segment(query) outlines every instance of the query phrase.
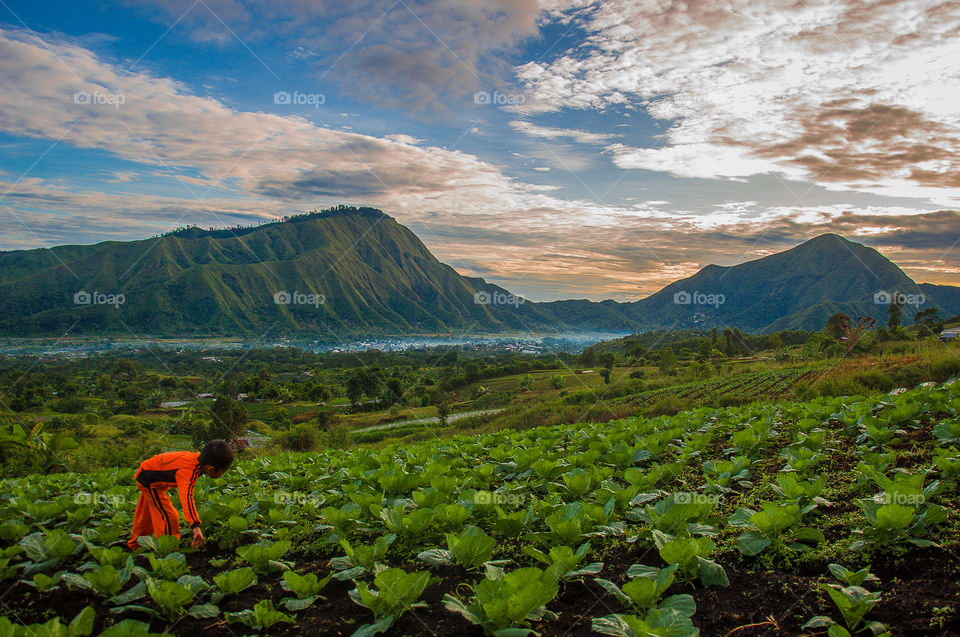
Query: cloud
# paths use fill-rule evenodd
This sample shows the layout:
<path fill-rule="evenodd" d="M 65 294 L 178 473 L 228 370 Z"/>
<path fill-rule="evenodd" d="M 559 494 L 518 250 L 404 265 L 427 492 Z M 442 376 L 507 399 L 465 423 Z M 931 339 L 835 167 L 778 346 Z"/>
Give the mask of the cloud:
<path fill-rule="evenodd" d="M 586 131 L 574 129 L 567 129 L 544 127 L 525 121 L 514 120 L 510 122 L 510 126 L 516 130 L 529 136 L 537 138 L 553 139 L 560 138 L 569 138 L 579 143 L 592 144 L 604 143 L 617 136 L 612 134 L 593 133 Z"/>
<path fill-rule="evenodd" d="M 798 3 L 787 0 L 673 3 L 617 0 L 593 3 L 589 13 L 576 8 L 588 37 L 583 44 L 550 61 L 527 62 L 516 69 L 531 98 L 516 111 L 532 113 L 564 109 L 601 110 L 620 103 L 644 108 L 650 116 L 671 123 L 659 146 L 642 148 L 617 143 L 608 147 L 618 167 L 666 172 L 681 177 L 741 179 L 754 174 L 775 173 L 840 188 L 930 198 L 947 205 L 960 200 L 960 113 L 954 103 L 960 88 L 960 5 L 947 1 L 888 0 L 874 3 L 826 0 Z"/>
<path fill-rule="evenodd" d="M 537 19 L 541 12 L 535 0 L 359 0 L 347 3 L 318 2 L 314 0 L 290 0 L 280 3 L 269 0 L 208 0 L 196 4 L 193 0 L 128 0 L 126 4 L 137 8 L 172 28 L 185 29 L 194 40 L 224 44 L 238 39 L 254 50 L 268 46 L 271 39 L 282 39 L 294 58 L 315 60 L 312 67 L 320 78 L 336 81 L 352 97 L 391 107 L 404 108 L 424 116 L 451 116 L 455 110 L 449 103 L 472 104 L 472 94 L 479 90 L 492 90 L 505 84 L 500 78 L 507 76 L 510 68 L 506 58 L 519 44 L 537 34 Z"/>
<path fill-rule="evenodd" d="M 932 277 L 956 277 L 960 262 L 946 244 L 949 237 L 960 237 L 960 223 L 955 212 L 930 213 L 923 209 L 829 205 L 758 209 L 751 194 L 708 210 L 688 209 L 658 199 L 627 207 L 583 199 L 563 200 L 551 195 L 550 186 L 535 186 L 510 179 L 497 167 L 467 153 L 434 147 L 399 132 L 386 139 L 325 128 L 299 117 L 235 110 L 214 99 L 197 96 L 179 82 L 144 72 L 129 72 L 107 63 L 74 43 L 51 39 L 42 41 L 18 31 L 0 31 L 0 131 L 105 153 L 139 166 L 137 180 L 122 181 L 132 167 L 107 173 L 93 164 L 81 188 L 68 178 L 52 180 L 6 176 L 0 186 L 0 235 L 5 249 L 83 241 L 141 238 L 189 223 L 224 227 L 342 202 L 375 205 L 412 227 L 437 257 L 469 274 L 481 274 L 530 298 L 639 298 L 706 264 L 756 257 L 831 230 L 860 237 L 901 256 L 911 272 L 932 273 Z M 865 140 L 894 128 L 909 115 L 897 111 L 878 133 L 852 128 Z M 110 185 L 109 192 L 96 192 L 96 178 Z M 143 191 L 163 185 L 162 196 Z M 76 104 L 75 93 L 90 95 Z"/>
<path fill-rule="evenodd" d="M 320 197 L 366 196 L 408 192 L 491 189 L 509 194 L 517 188 L 497 169 L 468 154 L 427 146 L 416 146 L 412 137 L 379 138 L 320 127 L 302 118 L 232 110 L 216 100 L 195 95 L 176 81 L 143 73 L 127 72 L 99 60 L 87 50 L 67 43 L 46 44 L 17 31 L 0 31 L 0 129 L 17 135 L 55 140 L 78 148 L 103 150 L 123 159 L 178 175 L 186 197 L 202 198 L 205 188 L 195 187 L 205 183 L 244 194 L 262 194 L 288 204 L 309 203 Z"/>

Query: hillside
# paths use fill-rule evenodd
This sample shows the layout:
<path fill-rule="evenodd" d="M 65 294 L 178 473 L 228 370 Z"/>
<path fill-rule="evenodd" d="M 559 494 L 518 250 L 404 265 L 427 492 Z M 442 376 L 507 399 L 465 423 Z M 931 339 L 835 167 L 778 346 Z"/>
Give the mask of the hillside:
<path fill-rule="evenodd" d="M 744 330 L 766 332 L 788 329 L 820 329 L 831 314 L 842 311 L 854 316 L 872 316 L 885 323 L 888 303 L 874 303 L 876 293 L 898 291 L 912 299 L 925 301 L 918 308 L 923 309 L 936 305 L 944 316 L 960 312 L 960 290 L 947 286 L 918 285 L 895 264 L 874 249 L 833 234 L 824 234 L 786 251 L 730 267 L 709 265 L 691 277 L 675 282 L 637 303 L 633 314 L 645 328 L 666 327 L 738 327 Z M 699 293 L 701 302 L 713 295 L 714 304 L 699 302 L 692 295 L 690 304 L 675 303 L 675 295 Z M 916 308 L 907 305 L 902 312 L 904 323 L 910 323 Z"/>
<path fill-rule="evenodd" d="M 308 332 L 323 340 L 385 334 L 480 332 L 551 328 L 557 324 L 553 312 L 533 303 L 511 304 L 510 292 L 477 278 L 464 277 L 436 259 L 413 233 L 380 211 L 368 208 L 341 208 L 250 228 L 208 231 L 192 228 L 147 240 L 0 253 L 0 332 L 19 335 L 66 333 L 232 334 L 255 337 L 267 333 Z M 601 305 L 581 301 L 593 310 L 567 313 L 572 329 L 614 325 L 631 330 L 632 322 Z M 73 295 L 81 292 L 123 295 L 122 303 L 76 304 Z M 291 294 L 290 304 L 275 303 L 274 294 Z M 494 303 L 475 303 L 476 293 L 486 293 Z"/>
<path fill-rule="evenodd" d="M 253 338 L 295 333 L 329 341 L 383 335 L 472 334 L 524 331 L 632 331 L 665 328 L 735 327 L 758 332 L 787 329 L 819 329 L 834 311 L 885 318 L 886 306 L 872 302 L 881 289 L 926 296 L 923 308 L 938 305 L 943 316 L 960 313 L 960 288 L 917 284 L 878 251 L 829 233 L 783 252 L 731 267 L 711 265 L 643 300 L 628 303 L 569 300 L 537 303 L 520 299 L 480 278 L 465 277 L 438 260 L 411 231 L 379 209 L 341 207 L 253 227 L 216 230 L 188 228 L 152 239 L 0 252 L 0 334 L 23 336 L 60 334 L 229 335 Z M 676 294 L 691 294 L 691 303 L 675 303 Z M 700 303 L 707 294 L 723 300 L 712 305 Z M 904 322 L 911 322 L 914 307 L 903 310 Z"/>

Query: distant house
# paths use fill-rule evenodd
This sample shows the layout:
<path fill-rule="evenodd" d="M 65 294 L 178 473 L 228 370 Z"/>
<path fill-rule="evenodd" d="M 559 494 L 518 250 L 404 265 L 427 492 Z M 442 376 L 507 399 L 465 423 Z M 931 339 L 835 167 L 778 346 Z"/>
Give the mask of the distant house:
<path fill-rule="evenodd" d="M 957 339 L 960 333 L 960 329 L 949 329 L 941 332 L 939 336 L 939 340 L 943 342 L 948 341 L 953 341 Z"/>
<path fill-rule="evenodd" d="M 252 430 L 248 430 L 244 436 L 236 437 L 231 441 L 231 445 L 236 449 L 249 448 L 255 448 L 262 447 L 269 443 L 270 437 L 258 433 Z"/>
<path fill-rule="evenodd" d="M 201 394 L 197 394 L 197 398 L 200 399 L 210 398 L 214 398 L 214 394 L 212 393 L 199 393 Z"/>

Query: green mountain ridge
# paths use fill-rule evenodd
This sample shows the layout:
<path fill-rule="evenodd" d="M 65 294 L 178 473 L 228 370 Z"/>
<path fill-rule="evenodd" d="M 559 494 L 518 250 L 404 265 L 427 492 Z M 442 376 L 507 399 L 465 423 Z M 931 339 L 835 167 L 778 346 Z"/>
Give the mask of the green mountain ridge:
<path fill-rule="evenodd" d="M 0 252 L 0 335 L 103 334 L 150 336 L 228 335 L 252 338 L 294 334 L 332 341 L 382 335 L 475 334 L 526 331 L 631 331 L 669 327 L 729 326 L 759 331 L 821 327 L 826 317 L 836 311 L 880 317 L 887 309 L 872 302 L 875 291 L 895 289 L 905 294 L 922 294 L 950 314 L 960 313 L 960 287 L 918 285 L 879 252 L 835 235 L 823 235 L 787 251 L 734 266 L 711 266 L 644 299 L 633 302 L 575 300 L 528 302 L 481 278 L 463 276 L 438 260 L 410 230 L 377 209 L 341 207 L 252 227 L 210 230 L 189 227 L 152 239 Z M 723 304 L 674 303 L 675 293 L 723 294 Z M 74 296 L 99 293 L 92 303 L 76 303 Z M 122 303 L 108 304 L 108 295 L 122 295 Z"/>

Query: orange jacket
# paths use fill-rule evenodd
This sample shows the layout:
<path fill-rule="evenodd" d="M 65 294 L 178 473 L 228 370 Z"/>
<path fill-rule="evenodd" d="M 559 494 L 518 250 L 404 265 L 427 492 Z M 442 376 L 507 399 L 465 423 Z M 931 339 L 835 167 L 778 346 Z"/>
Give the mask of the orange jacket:
<path fill-rule="evenodd" d="M 198 461 L 200 452 L 169 452 L 160 454 L 145 460 L 141 463 L 135 477 L 138 483 L 145 488 L 165 491 L 172 487 L 176 487 L 178 491 L 184 516 L 194 529 L 201 525 L 194 501 L 194 488 L 201 471 Z"/>

